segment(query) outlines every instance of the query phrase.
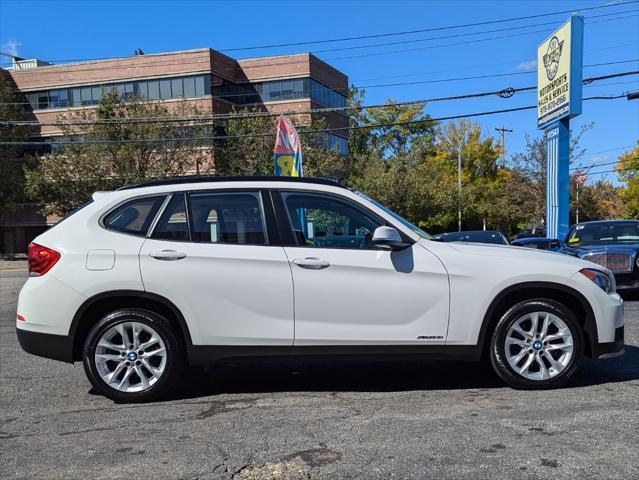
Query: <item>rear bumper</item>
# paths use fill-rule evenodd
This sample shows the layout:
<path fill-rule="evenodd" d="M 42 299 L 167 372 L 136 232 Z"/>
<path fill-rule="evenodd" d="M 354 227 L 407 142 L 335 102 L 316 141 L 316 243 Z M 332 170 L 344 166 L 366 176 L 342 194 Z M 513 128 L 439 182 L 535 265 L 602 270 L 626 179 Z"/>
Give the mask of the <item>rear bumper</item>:
<path fill-rule="evenodd" d="M 60 335 L 36 332 L 17 328 L 16 331 L 21 348 L 28 353 L 69 363 L 73 363 L 73 337 Z"/>
<path fill-rule="evenodd" d="M 621 326 L 615 329 L 615 336 L 613 342 L 599 343 L 593 345 L 593 358 L 611 358 L 624 354 L 624 326 Z"/>

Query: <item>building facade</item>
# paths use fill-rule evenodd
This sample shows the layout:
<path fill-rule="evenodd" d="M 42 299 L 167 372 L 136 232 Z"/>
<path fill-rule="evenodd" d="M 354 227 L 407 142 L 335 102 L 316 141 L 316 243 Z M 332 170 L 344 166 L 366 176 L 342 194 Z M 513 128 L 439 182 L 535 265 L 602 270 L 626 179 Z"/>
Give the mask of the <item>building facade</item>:
<path fill-rule="evenodd" d="M 6 71 L 15 87 L 25 97 L 31 117 L 41 123 L 55 122 L 59 116 L 71 110 L 95 108 L 105 92 L 116 90 L 123 96 L 137 95 L 169 105 L 184 101 L 195 104 L 207 115 L 224 114 L 238 108 L 254 108 L 272 113 L 301 112 L 329 107 L 345 107 L 349 81 L 346 75 L 309 53 L 238 60 L 208 48 L 85 62 L 53 65 L 43 61 L 15 59 L 12 67 Z M 7 218 L 3 224 L 2 253 L 24 252 L 31 238 L 47 227 L 51 222 L 35 212 L 33 207 L 27 207 L 24 212 Z M 42 141 L 44 150 L 62 136 L 60 127 L 52 125 L 43 125 L 34 130 L 34 137 Z M 348 147 L 348 131 L 345 129 L 326 134 L 326 144 L 346 155 Z M 348 127 L 348 118 L 342 110 L 320 113 L 329 129 Z"/>

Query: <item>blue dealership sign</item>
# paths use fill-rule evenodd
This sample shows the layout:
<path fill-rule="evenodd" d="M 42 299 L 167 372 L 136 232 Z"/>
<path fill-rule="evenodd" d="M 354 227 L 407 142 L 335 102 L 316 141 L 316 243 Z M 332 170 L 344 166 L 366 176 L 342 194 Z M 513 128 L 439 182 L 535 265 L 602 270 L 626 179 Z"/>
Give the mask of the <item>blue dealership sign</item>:
<path fill-rule="evenodd" d="M 539 45 L 537 53 L 538 71 L 537 99 L 538 105 L 537 120 L 539 129 L 544 128 L 551 123 L 564 118 L 572 118 L 582 112 L 583 50 L 583 17 L 573 16 L 569 20 Z"/>

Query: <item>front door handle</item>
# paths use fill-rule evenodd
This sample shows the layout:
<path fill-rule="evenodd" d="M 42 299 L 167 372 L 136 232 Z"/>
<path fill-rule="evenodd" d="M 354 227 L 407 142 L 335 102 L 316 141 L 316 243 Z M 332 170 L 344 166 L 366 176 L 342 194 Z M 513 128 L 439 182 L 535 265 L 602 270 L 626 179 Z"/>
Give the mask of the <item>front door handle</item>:
<path fill-rule="evenodd" d="M 149 255 L 154 258 L 159 260 L 170 261 L 179 260 L 185 258 L 187 255 L 184 253 L 173 250 L 161 250 L 163 251 L 151 252 L 150 251 Z"/>
<path fill-rule="evenodd" d="M 330 262 L 314 257 L 308 257 L 304 258 L 297 258 L 292 261 L 301 268 L 316 270 L 322 269 L 326 268 L 330 266 Z"/>

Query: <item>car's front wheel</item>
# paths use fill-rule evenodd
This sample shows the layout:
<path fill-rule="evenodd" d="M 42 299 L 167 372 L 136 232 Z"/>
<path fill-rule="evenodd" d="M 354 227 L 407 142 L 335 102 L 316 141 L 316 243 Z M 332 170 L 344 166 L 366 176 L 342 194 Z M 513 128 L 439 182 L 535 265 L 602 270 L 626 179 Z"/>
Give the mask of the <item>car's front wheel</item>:
<path fill-rule="evenodd" d="M 583 347 L 583 335 L 573 313 L 558 302 L 546 299 L 535 299 L 520 302 L 509 309 L 499 320 L 492 335 L 490 347 L 491 362 L 498 375 L 512 387 L 525 389 L 546 389 L 562 386 L 569 382 L 576 374 Z"/>
<path fill-rule="evenodd" d="M 183 350 L 169 322 L 163 317 L 151 311 L 139 309 L 122 309 L 109 314 L 99 321 L 90 331 L 85 341 L 83 353 L 84 368 L 88 378 L 98 392 L 115 401 L 128 402 L 140 402 L 154 400 L 167 393 L 175 384 L 179 378 L 185 363 Z"/>

